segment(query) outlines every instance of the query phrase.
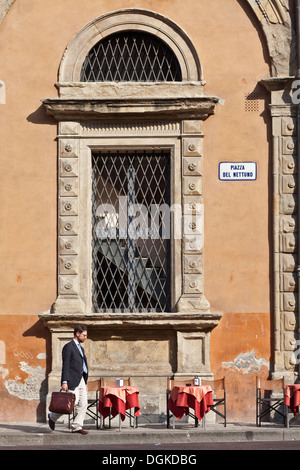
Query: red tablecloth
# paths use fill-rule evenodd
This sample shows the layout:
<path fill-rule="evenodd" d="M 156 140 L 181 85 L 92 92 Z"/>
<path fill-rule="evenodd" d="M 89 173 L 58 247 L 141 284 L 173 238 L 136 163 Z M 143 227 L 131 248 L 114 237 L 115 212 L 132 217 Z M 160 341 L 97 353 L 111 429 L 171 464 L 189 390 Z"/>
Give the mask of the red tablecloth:
<path fill-rule="evenodd" d="M 300 398 L 300 384 L 294 384 L 292 385 L 287 385 L 285 389 L 284 404 L 286 404 L 290 409 L 293 412 L 294 416 L 299 412 Z"/>
<path fill-rule="evenodd" d="M 139 392 L 137 387 L 131 386 L 125 386 L 121 387 L 101 387 L 99 393 L 99 411 L 105 419 L 110 413 L 114 417 L 119 413 L 120 413 L 122 421 L 124 421 L 126 414 L 126 410 L 133 408 L 135 409 L 135 415 L 138 417 L 140 413 L 139 396 Z"/>
<path fill-rule="evenodd" d="M 200 421 L 205 414 L 209 411 L 211 406 L 214 404 L 213 399 L 212 390 L 210 386 L 176 386 L 172 389 L 168 403 L 168 407 L 169 409 L 177 419 L 181 419 L 184 415 L 188 415 L 190 408 L 194 409 L 195 415 Z"/>

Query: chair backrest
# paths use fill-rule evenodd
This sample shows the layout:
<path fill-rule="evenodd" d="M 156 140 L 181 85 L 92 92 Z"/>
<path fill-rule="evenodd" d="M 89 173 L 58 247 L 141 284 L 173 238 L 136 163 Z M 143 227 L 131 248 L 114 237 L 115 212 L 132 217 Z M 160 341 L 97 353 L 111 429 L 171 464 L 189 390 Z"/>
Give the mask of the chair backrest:
<path fill-rule="evenodd" d="M 270 380 L 261 378 L 261 377 L 256 376 L 256 388 L 258 389 L 271 391 L 274 390 L 284 390 L 285 388 L 285 378 L 283 377 L 279 379 Z"/>
<path fill-rule="evenodd" d="M 223 377 L 219 379 L 202 379 L 201 382 L 202 385 L 210 385 L 213 391 L 225 391 L 225 377 Z"/>
<path fill-rule="evenodd" d="M 194 384 L 194 377 L 186 377 L 188 378 L 180 379 L 172 379 L 168 378 L 167 387 L 168 390 L 173 390 L 171 389 L 175 386 L 193 386 Z M 201 379 L 201 385 L 210 385 L 213 391 L 224 390 L 225 392 L 225 377 L 221 377 L 223 378 L 210 380 L 208 379 Z"/>
<path fill-rule="evenodd" d="M 188 378 L 180 379 L 174 379 L 168 378 L 167 381 L 167 389 L 171 391 L 174 386 L 193 386 L 194 384 L 194 377 L 186 377 Z"/>
<path fill-rule="evenodd" d="M 114 387 L 116 386 L 116 379 L 110 380 L 106 380 L 108 379 L 100 378 L 101 386 Z M 130 376 L 129 378 L 123 379 L 123 385 L 125 386 L 129 386 L 131 385 Z"/>
<path fill-rule="evenodd" d="M 100 389 L 101 383 L 101 379 L 97 380 L 91 381 L 88 381 L 88 391 L 98 391 Z"/>

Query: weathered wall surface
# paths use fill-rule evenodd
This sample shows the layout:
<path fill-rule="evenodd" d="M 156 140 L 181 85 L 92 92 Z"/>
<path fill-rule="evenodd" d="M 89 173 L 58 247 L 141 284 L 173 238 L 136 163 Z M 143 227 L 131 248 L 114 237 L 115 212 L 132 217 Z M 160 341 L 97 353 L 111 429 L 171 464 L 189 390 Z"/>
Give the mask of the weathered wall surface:
<path fill-rule="evenodd" d="M 12 422 L 16 421 L 23 422 L 42 422 L 46 419 L 45 412 L 45 406 L 47 390 L 47 374 L 49 371 L 46 365 L 46 358 L 51 356 L 51 351 L 49 346 L 50 334 L 36 318 L 34 315 L 13 316 L 3 315 L 1 319 L 0 364 L 0 385 L 1 407 L 0 418 L 2 422 Z"/>
<path fill-rule="evenodd" d="M 180 0 L 100 1 L 86 0 L 83 9 L 81 1 L 15 0 L 0 27 L 0 80 L 5 83 L 5 104 L 0 104 L 0 218 L 1 222 L 0 243 L 0 323 L 0 396 L 1 402 L 0 421 L 34 421 L 45 416 L 44 402 L 47 373 L 51 363 L 50 334 L 38 321 L 38 314 L 48 310 L 56 298 L 57 172 L 56 123 L 44 112 L 40 100 L 57 94 L 55 86 L 60 61 L 66 46 L 79 29 L 96 16 L 121 8 L 137 7 L 156 11 L 174 21 L 188 34 L 197 50 L 203 69 L 206 93 L 220 96 L 224 102 L 204 124 L 205 264 L 205 292 L 212 311 L 223 312 L 223 318 L 211 336 L 211 368 L 216 377 L 226 374 L 228 387 L 228 420 L 254 421 L 254 386 L 256 374 L 268 375 L 271 362 L 271 312 L 272 282 L 270 266 L 271 241 L 270 236 L 272 224 L 270 196 L 270 119 L 268 109 L 269 95 L 257 82 L 271 74 L 267 48 L 257 20 L 248 5 L 232 0 L 200 1 L 186 0 L 183 8 Z M 258 162 L 258 177 L 256 182 L 221 182 L 218 178 L 218 163 L 225 160 Z"/>

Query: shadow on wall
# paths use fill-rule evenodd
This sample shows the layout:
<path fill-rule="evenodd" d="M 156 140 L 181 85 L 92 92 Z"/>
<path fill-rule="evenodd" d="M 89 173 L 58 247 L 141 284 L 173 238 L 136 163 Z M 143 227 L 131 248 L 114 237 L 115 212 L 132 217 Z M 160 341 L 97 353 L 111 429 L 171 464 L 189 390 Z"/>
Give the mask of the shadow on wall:
<path fill-rule="evenodd" d="M 25 331 L 24 330 L 23 336 L 26 337 L 33 337 L 40 338 L 45 340 L 46 348 L 46 372 L 47 376 L 50 373 L 51 369 L 52 358 L 51 355 L 51 334 L 49 330 L 44 325 L 42 321 L 43 320 L 38 320 L 38 321 Z"/>
<path fill-rule="evenodd" d="M 46 356 L 46 364 L 45 379 L 41 382 L 40 387 L 39 394 L 40 398 L 40 402 L 37 408 L 36 413 L 37 422 L 45 422 L 46 416 L 46 398 L 48 391 L 48 375 L 51 370 L 52 357 L 51 352 L 51 336 L 50 332 L 43 324 L 42 320 L 38 320 L 36 323 L 31 326 L 28 330 L 24 331 L 23 336 L 26 337 L 33 337 L 40 338 L 45 340 Z"/>
<path fill-rule="evenodd" d="M 34 124 L 47 125 L 57 125 L 56 121 L 52 116 L 48 116 L 46 111 L 43 105 L 40 105 L 37 109 L 37 110 L 32 113 L 27 117 L 27 121 Z"/>

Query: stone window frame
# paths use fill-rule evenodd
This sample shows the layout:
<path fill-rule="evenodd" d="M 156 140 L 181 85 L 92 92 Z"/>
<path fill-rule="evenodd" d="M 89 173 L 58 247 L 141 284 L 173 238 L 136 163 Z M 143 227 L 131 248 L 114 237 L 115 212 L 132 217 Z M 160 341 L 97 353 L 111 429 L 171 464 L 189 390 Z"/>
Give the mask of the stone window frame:
<path fill-rule="evenodd" d="M 179 26 L 161 15 L 147 10 L 127 9 L 108 13 L 90 22 L 75 35 L 66 49 L 60 65 L 58 84 L 59 96 L 42 100 L 47 112 L 59 121 L 58 142 L 59 166 L 58 263 L 58 295 L 50 313 L 82 315 L 85 321 L 87 314 L 97 316 L 96 322 L 111 322 L 111 317 L 104 314 L 94 314 L 91 310 L 91 254 L 86 241 L 91 240 L 86 216 L 89 212 L 90 195 L 86 189 L 90 169 L 86 166 L 92 148 L 99 150 L 105 143 L 104 136 L 111 139 L 110 143 L 116 147 L 119 138 L 119 149 L 124 146 L 124 136 L 127 146 L 145 146 L 150 133 L 154 146 L 158 143 L 171 149 L 178 148 L 175 158 L 178 163 L 174 166 L 179 185 L 176 189 L 179 195 L 172 199 L 178 203 L 178 196 L 183 207 L 188 201 L 190 214 L 196 201 L 203 202 L 202 187 L 203 145 L 203 121 L 213 114 L 219 97 L 205 95 L 203 91 L 204 84 L 200 62 L 192 42 Z M 79 82 L 81 67 L 91 47 L 103 37 L 125 29 L 135 29 L 154 34 L 169 45 L 175 54 L 182 68 L 182 82 L 119 82 Z M 205 328 L 215 327 L 221 315 L 209 314 L 209 303 L 205 297 L 203 284 L 203 248 L 198 243 L 189 245 L 187 236 L 184 232 L 180 249 L 173 250 L 173 261 L 176 266 L 174 277 L 173 310 L 169 314 L 165 312 L 153 314 L 151 321 L 156 324 L 162 322 L 168 324 L 174 313 L 180 312 L 175 323 L 186 324 L 187 318 L 190 327 L 193 323 L 201 325 L 205 314 Z M 126 315 L 114 313 L 114 321 L 121 315 L 123 321 Z M 70 247 L 67 255 L 64 241 Z M 76 168 L 74 176 L 72 162 Z M 144 322 L 135 316 L 135 320 Z M 72 240 L 77 247 L 73 248 Z"/>
<path fill-rule="evenodd" d="M 107 149 L 114 150 L 149 149 L 153 148 L 153 137 L 155 141 L 155 147 L 170 151 L 171 175 L 171 204 L 180 204 L 180 189 L 175 191 L 175 175 L 181 172 L 178 166 L 181 152 L 180 144 L 178 140 L 179 130 L 179 123 L 166 123 L 148 122 L 146 126 L 139 126 L 136 122 L 133 127 L 118 123 L 105 124 L 101 122 L 85 123 L 61 122 L 59 128 L 60 167 L 59 222 L 59 250 L 58 297 L 56 301 L 54 310 L 63 313 L 66 307 L 66 312 L 93 312 L 92 291 L 92 243 L 86 242 L 92 240 L 92 153 Z M 176 252 L 180 251 L 180 240 L 174 240 L 171 244 L 171 256 L 173 268 L 171 276 L 171 283 L 174 287 L 171 293 L 172 305 L 176 305 L 174 300 L 180 296 L 181 288 L 180 284 L 181 262 L 180 258 L 175 262 Z M 108 135 L 107 127 L 112 132 L 116 132 L 119 137 L 112 137 Z M 66 190 L 72 191 L 71 187 L 75 188 L 70 197 Z"/>

